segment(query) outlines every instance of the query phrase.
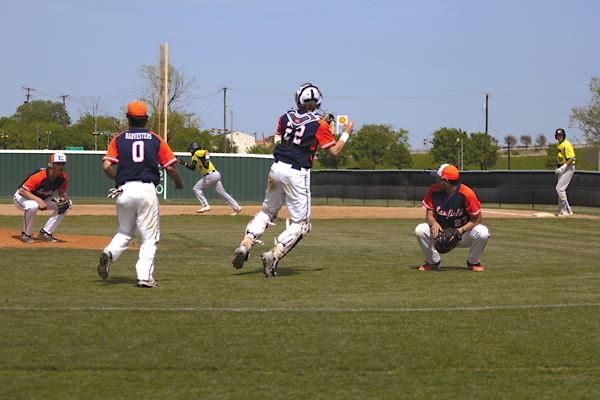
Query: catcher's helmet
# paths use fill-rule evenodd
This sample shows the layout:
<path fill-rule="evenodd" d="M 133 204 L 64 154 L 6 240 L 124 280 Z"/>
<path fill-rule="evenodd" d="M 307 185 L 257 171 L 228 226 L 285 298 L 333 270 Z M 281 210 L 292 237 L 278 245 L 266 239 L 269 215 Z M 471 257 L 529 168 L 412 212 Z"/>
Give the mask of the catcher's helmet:
<path fill-rule="evenodd" d="M 192 151 L 195 152 L 202 149 L 202 147 L 200 143 L 196 142 L 192 142 L 188 147 L 188 151 Z"/>
<path fill-rule="evenodd" d="M 555 137 L 558 141 L 558 136 L 564 136 L 562 137 L 566 139 L 566 134 L 564 130 L 565 129 L 560 128 L 556 130 L 555 135 Z"/>
<path fill-rule="evenodd" d="M 302 84 L 295 94 L 295 101 L 298 106 L 305 103 L 310 102 L 314 102 L 317 106 L 321 106 L 322 95 L 319 89 L 314 85 L 310 83 Z"/>

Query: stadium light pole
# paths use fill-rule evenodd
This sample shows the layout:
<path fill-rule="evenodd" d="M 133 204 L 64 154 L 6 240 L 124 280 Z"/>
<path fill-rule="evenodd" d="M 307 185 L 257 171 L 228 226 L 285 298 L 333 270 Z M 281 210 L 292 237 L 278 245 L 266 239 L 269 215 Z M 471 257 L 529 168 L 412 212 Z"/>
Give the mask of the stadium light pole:
<path fill-rule="evenodd" d="M 461 137 L 461 171 L 464 170 L 464 155 L 463 144 L 463 140 Z"/>

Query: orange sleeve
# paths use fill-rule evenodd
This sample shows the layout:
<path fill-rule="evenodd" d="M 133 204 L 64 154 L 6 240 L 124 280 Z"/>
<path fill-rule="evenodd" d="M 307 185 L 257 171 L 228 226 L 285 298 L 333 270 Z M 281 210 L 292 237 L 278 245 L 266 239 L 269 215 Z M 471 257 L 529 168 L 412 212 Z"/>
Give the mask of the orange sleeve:
<path fill-rule="evenodd" d="M 316 134 L 317 139 L 322 150 L 332 146 L 336 144 L 336 141 L 334 137 L 329 128 L 329 126 L 324 120 L 320 119 L 319 121 L 319 127 Z"/>
<path fill-rule="evenodd" d="M 158 153 L 159 164 L 160 163 L 164 169 L 165 168 L 177 162 L 177 160 L 173 152 L 170 147 L 160 136 L 156 135 L 160 140 L 160 145 Z"/>
<path fill-rule="evenodd" d="M 465 204 L 467 212 L 471 215 L 475 216 L 481 214 L 480 202 L 477 197 L 473 190 L 461 184 L 461 188 L 465 197 Z"/>
<path fill-rule="evenodd" d="M 115 139 L 114 137 L 110 142 L 107 152 L 103 158 L 103 161 L 106 160 L 110 161 L 114 163 L 118 164 L 119 161 L 118 156 L 118 152 Z"/>
<path fill-rule="evenodd" d="M 67 175 L 63 172 L 61 176 L 64 178 L 64 184 L 57 190 L 62 191 L 66 191 L 67 189 Z"/>
<path fill-rule="evenodd" d="M 435 184 L 429 189 L 428 193 L 422 202 L 422 206 L 427 209 L 432 210 L 434 209 L 433 204 L 431 200 L 431 195 L 433 191 L 438 190 L 437 184 Z"/>
<path fill-rule="evenodd" d="M 47 176 L 46 171 L 46 169 L 43 169 L 32 175 L 20 186 L 24 189 L 31 192 L 35 190 Z"/>

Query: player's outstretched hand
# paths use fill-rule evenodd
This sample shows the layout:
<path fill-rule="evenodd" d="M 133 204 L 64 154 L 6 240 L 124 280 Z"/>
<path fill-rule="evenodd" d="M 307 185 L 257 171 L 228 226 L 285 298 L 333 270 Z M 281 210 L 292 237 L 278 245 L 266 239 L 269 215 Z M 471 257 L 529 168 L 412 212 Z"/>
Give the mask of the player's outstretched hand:
<path fill-rule="evenodd" d="M 353 131 L 354 121 L 348 120 L 343 126 L 343 132 L 347 133 L 350 135 Z"/>

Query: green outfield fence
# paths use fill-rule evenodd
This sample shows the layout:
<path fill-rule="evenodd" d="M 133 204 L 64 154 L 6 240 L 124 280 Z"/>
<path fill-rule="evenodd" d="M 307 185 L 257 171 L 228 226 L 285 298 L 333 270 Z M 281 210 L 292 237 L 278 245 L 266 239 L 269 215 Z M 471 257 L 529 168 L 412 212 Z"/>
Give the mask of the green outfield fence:
<path fill-rule="evenodd" d="M 244 155 L 211 153 L 211 160 L 222 177 L 222 183 L 227 191 L 238 201 L 251 202 L 262 202 L 266 190 L 267 178 L 273 159 L 272 155 Z M 68 163 L 65 170 L 68 180 L 68 188 L 67 192 L 70 197 L 98 198 L 107 196 L 109 189 L 113 186 L 113 182 L 107 178 L 102 169 L 102 159 L 106 151 L 69 151 L 59 150 L 67 155 Z M 12 197 L 18 188 L 28 176 L 36 170 L 47 166 L 51 156 L 55 151 L 17 150 L 0 150 L 0 197 Z M 188 200 L 196 200 L 192 187 L 202 176 L 199 170 L 191 171 L 180 165 L 176 165 L 186 187 L 182 190 L 175 190 L 173 181 L 167 178 L 166 193 L 164 191 L 164 173 L 157 191 L 159 198 Z M 220 200 L 219 196 L 211 189 L 207 189 L 203 191 L 208 200 Z M 179 158 L 191 163 L 190 153 L 184 152 L 174 154 Z"/>
<path fill-rule="evenodd" d="M 382 170 L 376 171 L 354 170 L 321 170 L 312 172 L 311 179 L 312 198 L 325 199 L 326 204 L 331 199 L 340 200 L 362 200 L 365 205 L 370 200 L 397 200 L 412 201 L 417 205 L 426 195 L 430 187 L 436 182 L 430 174 L 431 170 Z M 473 189 L 482 203 L 516 204 L 557 204 L 558 200 L 556 189 L 557 177 L 552 171 L 461 171 L 459 180 Z M 567 191 L 569 201 L 571 205 L 579 206 L 600 207 L 600 172 L 576 171 Z"/>
<path fill-rule="evenodd" d="M 365 203 L 369 200 L 394 200 L 411 201 L 417 204 L 424 198 L 434 181 L 428 170 L 319 170 L 311 172 L 311 187 L 313 198 L 323 199 L 327 203 L 330 199 L 338 201 L 351 200 Z M 462 171 L 461 181 L 474 189 L 482 203 L 513 204 L 557 204 L 557 195 L 555 189 L 557 178 L 553 171 Z M 224 187 L 238 202 L 262 202 L 266 189 L 268 172 L 273 161 L 272 155 L 247 155 L 211 153 L 211 160 L 221 174 Z M 102 171 L 102 159 L 105 151 L 64 151 L 67 155 L 68 196 L 73 197 L 96 198 L 105 197 L 113 184 Z M 11 197 L 26 177 L 37 169 L 47 166 L 53 151 L 18 150 L 0 150 L 0 197 Z M 576 171 L 568 190 L 570 205 L 600 207 L 600 172 Z M 178 169 L 186 185 L 183 191 L 176 191 L 171 180 L 167 178 L 166 193 L 162 183 L 157 189 L 160 198 L 187 200 L 196 200 L 192 187 L 201 177 L 200 171 L 191 171 L 178 165 Z M 213 190 L 207 188 L 204 192 L 208 200 L 221 200 Z M 174 153 L 179 158 L 190 161 L 191 156 L 187 153 Z"/>

